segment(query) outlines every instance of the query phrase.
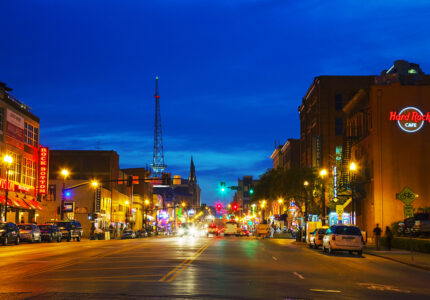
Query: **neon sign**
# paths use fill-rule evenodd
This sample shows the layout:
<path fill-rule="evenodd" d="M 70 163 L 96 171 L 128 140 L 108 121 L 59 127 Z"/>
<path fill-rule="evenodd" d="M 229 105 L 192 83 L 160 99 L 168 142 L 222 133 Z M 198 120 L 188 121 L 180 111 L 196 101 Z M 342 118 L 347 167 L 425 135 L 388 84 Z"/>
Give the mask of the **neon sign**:
<path fill-rule="evenodd" d="M 41 195 L 47 194 L 48 176 L 49 155 L 49 148 L 47 147 L 40 147 L 39 156 L 39 174 L 38 185 L 39 189 L 38 190 Z"/>
<path fill-rule="evenodd" d="M 423 114 L 418 108 L 412 107 L 406 107 L 399 112 L 391 111 L 389 119 L 391 121 L 397 121 L 399 127 L 404 131 L 409 133 L 413 133 L 419 131 L 423 126 L 426 121 L 430 123 L 430 113 Z"/>

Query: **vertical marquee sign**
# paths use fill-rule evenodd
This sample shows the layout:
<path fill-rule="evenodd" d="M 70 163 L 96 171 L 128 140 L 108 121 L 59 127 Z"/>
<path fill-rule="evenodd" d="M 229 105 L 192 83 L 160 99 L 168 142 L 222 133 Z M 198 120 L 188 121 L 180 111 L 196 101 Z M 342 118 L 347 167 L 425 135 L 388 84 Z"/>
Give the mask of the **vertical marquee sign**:
<path fill-rule="evenodd" d="M 49 159 L 49 148 L 47 147 L 40 147 L 39 150 L 39 167 L 38 190 L 40 195 L 46 195 L 47 193 L 48 181 Z"/>

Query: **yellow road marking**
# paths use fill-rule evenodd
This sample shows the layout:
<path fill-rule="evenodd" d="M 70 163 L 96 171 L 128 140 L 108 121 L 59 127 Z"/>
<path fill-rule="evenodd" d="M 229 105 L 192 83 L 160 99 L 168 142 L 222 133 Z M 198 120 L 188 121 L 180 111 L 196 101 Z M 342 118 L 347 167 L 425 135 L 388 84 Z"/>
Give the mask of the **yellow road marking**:
<path fill-rule="evenodd" d="M 332 290 L 316 289 L 310 289 L 310 291 L 322 292 L 333 293 L 339 293 L 342 291 L 336 290 Z"/>
<path fill-rule="evenodd" d="M 185 264 L 184 264 L 182 268 L 180 269 L 168 279 L 168 282 L 170 282 L 172 281 L 185 269 L 196 259 L 211 245 L 209 243 L 207 246 L 196 255 L 192 258 Z"/>
<path fill-rule="evenodd" d="M 194 254 L 186 259 L 181 263 L 164 276 L 158 281 L 160 282 L 165 281 L 169 276 L 173 276 L 167 281 L 171 281 L 179 275 L 182 271 L 204 251 L 208 248 L 211 243 L 208 243 L 199 248 Z M 174 273 L 177 272 L 176 274 Z"/>
<path fill-rule="evenodd" d="M 157 268 L 171 268 L 171 266 L 133 266 L 131 267 L 110 267 L 102 268 L 104 267 L 96 268 L 90 268 L 72 269 L 62 270 L 62 272 L 67 271 L 65 272 L 82 271 L 88 271 L 107 270 L 117 270 L 136 269 Z"/>
<path fill-rule="evenodd" d="M 148 277 L 158 277 L 162 275 L 160 274 L 155 275 L 153 274 L 149 274 L 145 275 L 128 275 L 108 276 L 97 276 L 83 277 L 79 277 L 59 278 L 49 278 L 45 279 L 45 278 L 42 280 L 60 280 L 58 281 L 67 280 L 91 280 L 96 279 L 94 280 L 101 279 L 112 279 L 129 278 Z"/>

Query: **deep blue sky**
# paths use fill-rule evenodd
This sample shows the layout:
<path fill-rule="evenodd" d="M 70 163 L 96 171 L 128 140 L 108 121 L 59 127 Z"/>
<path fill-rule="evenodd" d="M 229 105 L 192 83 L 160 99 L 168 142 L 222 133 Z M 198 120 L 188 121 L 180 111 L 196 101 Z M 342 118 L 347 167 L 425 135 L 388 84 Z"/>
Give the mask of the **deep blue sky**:
<path fill-rule="evenodd" d="M 232 185 L 243 175 L 259 175 L 271 166 L 270 155 L 274 148 L 274 139 L 283 142 L 290 137 L 299 137 L 299 124 L 297 108 L 314 77 L 320 75 L 360 75 L 379 74 L 381 70 L 389 68 L 397 58 L 419 63 L 426 74 L 430 69 L 428 22 L 430 18 L 430 1 L 348 1 L 216 0 L 212 1 L 190 0 L 113 1 L 105 0 L 4 1 L 0 4 L 2 37 L 0 49 L 0 80 L 14 89 L 13 95 L 34 109 L 33 113 L 41 117 L 41 143 L 54 149 L 91 149 L 114 150 L 119 153 L 121 167 L 142 167 L 152 162 L 154 110 L 154 77 L 159 74 L 165 158 L 169 173 L 188 176 L 190 156 L 194 156 L 198 179 L 203 191 L 202 202 L 211 203 L 218 200 L 217 190 L 220 180 Z"/>

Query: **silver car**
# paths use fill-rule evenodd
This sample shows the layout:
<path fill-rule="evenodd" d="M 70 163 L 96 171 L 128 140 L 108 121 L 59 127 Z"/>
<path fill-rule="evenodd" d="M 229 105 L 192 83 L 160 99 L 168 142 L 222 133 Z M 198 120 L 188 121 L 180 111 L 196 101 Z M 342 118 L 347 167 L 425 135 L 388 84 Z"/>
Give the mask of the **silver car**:
<path fill-rule="evenodd" d="M 31 243 L 37 242 L 40 243 L 41 241 L 41 234 L 40 230 L 37 225 L 33 224 L 19 224 L 18 226 L 20 230 L 20 237 L 22 241 L 27 241 Z"/>

